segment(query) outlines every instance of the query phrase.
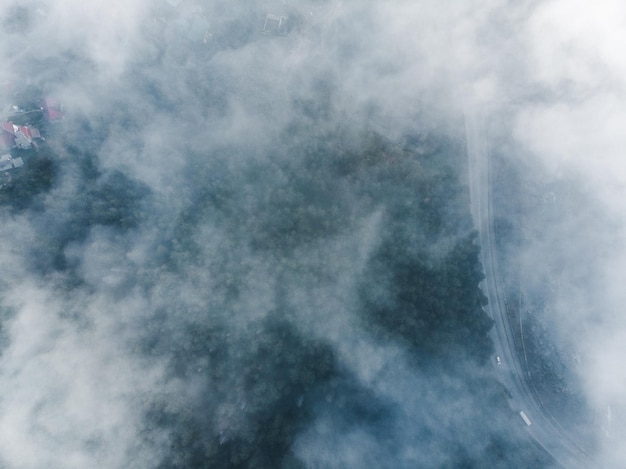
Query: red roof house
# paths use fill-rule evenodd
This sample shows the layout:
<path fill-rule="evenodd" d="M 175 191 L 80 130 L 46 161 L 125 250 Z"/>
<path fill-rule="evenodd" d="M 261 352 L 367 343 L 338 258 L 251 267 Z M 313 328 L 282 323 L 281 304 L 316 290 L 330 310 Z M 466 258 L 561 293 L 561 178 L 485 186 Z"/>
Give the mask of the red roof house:
<path fill-rule="evenodd" d="M 57 121 L 63 118 L 63 106 L 58 102 L 54 99 L 50 97 L 44 97 L 42 109 L 47 120 L 50 121 Z"/>
<path fill-rule="evenodd" d="M 2 124 L 2 134 L 0 137 L 0 144 L 10 149 L 16 147 L 20 149 L 29 149 L 34 143 L 32 140 L 42 138 L 38 129 L 26 125 L 18 126 L 9 121 Z"/>

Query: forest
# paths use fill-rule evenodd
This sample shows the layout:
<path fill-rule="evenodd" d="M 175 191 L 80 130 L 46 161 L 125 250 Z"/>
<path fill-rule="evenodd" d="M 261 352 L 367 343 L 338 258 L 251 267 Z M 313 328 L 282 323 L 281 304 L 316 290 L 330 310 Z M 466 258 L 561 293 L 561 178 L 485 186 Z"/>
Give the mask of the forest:
<path fill-rule="evenodd" d="M 446 135 L 421 135 L 421 142 L 428 140 L 428 151 L 416 151 L 415 138 L 392 142 L 373 132 L 326 128 L 311 137 L 309 120 L 292 124 L 284 132 L 287 143 L 262 159 L 245 159 L 237 146 L 214 149 L 205 157 L 189 158 L 188 179 L 193 194 L 152 257 L 119 293 L 136 287 L 152 296 L 167 279 L 191 278 L 202 299 L 190 308 L 179 296 L 152 312 L 135 347 L 136 353 L 167 360 L 169 379 L 195 383 L 193 393 L 174 402 L 166 395 L 152 399 L 145 413 L 145 435 L 165 430 L 171 437 L 159 468 L 265 467 L 309 467 L 293 448 L 319 415 L 332 414 L 338 432 L 365 431 L 391 454 L 395 442 L 385 441 L 384 432 L 397 432 L 398 405 L 360 381 L 337 354 L 336 343 L 302 330 L 302 314 L 290 298 L 290 291 L 338 282 L 345 273 L 302 253 L 324 251 L 344 237 L 358 243 L 357 225 L 374 212 L 382 213 L 376 243 L 353 279 L 354 301 L 339 305 L 352 310 L 353 327 L 375 344 L 389 344 L 405 351 L 410 369 L 424 376 L 426 393 L 442 393 L 431 405 L 437 407 L 433 418 L 449 419 L 449 409 L 461 404 L 470 410 L 452 419 L 462 435 L 477 425 L 475 419 L 510 420 L 505 391 L 488 371 L 493 346 L 488 334 L 493 323 L 483 310 L 487 300 L 478 286 L 483 278 L 476 233 L 472 226 L 462 163 L 464 156 L 463 142 Z M 159 221 L 151 218 L 156 197 L 147 186 L 116 170 L 100 170 L 98 157 L 61 139 L 32 158 L 22 178 L 2 194 L 5 203 L 17 210 L 45 210 L 40 201 L 65 178 L 72 177 L 78 185 L 61 222 L 51 225 L 30 248 L 34 267 L 43 277 L 57 273 L 66 279 L 66 290 L 85 288 L 79 265 L 66 255 L 68 246 L 85 241 L 94 228 L 104 227 L 121 237 Z M 496 428 L 481 428 L 481 446 L 471 449 L 432 428 L 420 429 L 416 447 L 430 446 L 447 454 L 432 467 L 510 467 L 511 461 L 527 460 L 529 468 L 547 461 L 527 440 L 503 437 Z M 249 292 L 254 259 L 268 264 L 269 275 L 275 278 L 272 307 L 243 300 Z M 200 234 L 208 225 L 225 235 L 209 253 Z M 411 467 L 411 461 L 378 460 L 382 467 Z M 59 158 L 50 148 L 63 153 L 72 170 L 58 171 Z M 215 278 L 203 286 L 202 270 Z M 323 321 L 312 308 L 308 321 Z M 323 465 L 342 467 L 341 459 L 331 462 Z"/>
<path fill-rule="evenodd" d="M 296 45 L 349 59 L 356 48 L 345 19 L 331 30 L 338 40 L 349 41 L 344 50 L 322 40 L 324 31 L 314 29 L 307 42 L 261 35 L 264 14 L 259 7 L 238 18 L 234 4 L 224 3 L 225 17 L 207 48 L 181 37 L 175 9 L 167 1 L 160 4 L 173 18 L 146 18 L 142 49 L 107 85 L 79 92 L 62 125 L 50 132 L 45 144 L 28 154 L 22 172 L 0 191 L 3 220 L 21 241 L 15 250 L 30 284 L 41 286 L 56 301 L 44 315 L 55 325 L 43 356 L 68 337 L 97 338 L 71 355 L 90 358 L 86 394 L 99 396 L 97 410 L 124 403 L 123 422 L 107 435 L 98 422 L 87 429 L 71 422 L 66 427 L 78 429 L 77 452 L 102 459 L 119 433 L 133 435 L 122 443 L 135 467 L 194 468 L 434 467 L 547 467 L 551 461 L 524 431 L 492 366 L 491 320 L 485 312 L 479 245 L 470 213 L 462 117 L 447 118 L 446 127 L 429 114 L 433 103 L 424 104 L 410 131 L 386 131 L 376 107 L 341 105 L 341 80 L 330 71 L 282 62 L 289 47 Z M 77 90 L 108 69 L 78 53 L 24 60 L 22 69 Z M 113 350 L 134 372 L 98 382 L 99 368 L 108 369 L 95 352 Z M 36 410 L 61 402 L 81 416 L 79 405 L 61 393 L 51 405 L 44 395 Z M 151 455 L 145 463 L 133 461 L 140 448 Z M 2 318 L 10 326 L 11 313 Z"/>

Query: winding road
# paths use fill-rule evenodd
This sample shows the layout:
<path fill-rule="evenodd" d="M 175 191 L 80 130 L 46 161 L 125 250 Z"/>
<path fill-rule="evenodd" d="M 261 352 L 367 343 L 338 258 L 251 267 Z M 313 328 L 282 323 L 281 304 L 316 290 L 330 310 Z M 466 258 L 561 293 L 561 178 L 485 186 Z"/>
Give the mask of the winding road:
<path fill-rule="evenodd" d="M 496 353 L 500 358 L 502 364 L 497 366 L 500 380 L 510 392 L 509 404 L 514 411 L 520 415 L 519 424 L 526 427 L 531 437 L 552 456 L 557 463 L 565 468 L 593 468 L 594 464 L 592 459 L 567 433 L 543 406 L 520 362 L 513 337 L 513 326 L 506 311 L 503 292 L 500 282 L 494 230 L 490 153 L 486 117 L 480 108 L 466 104 L 464 109 L 469 172 L 469 180 L 472 216 L 479 235 L 481 258 L 485 276 L 481 286 L 488 299 L 487 312 L 495 322 L 491 333 Z"/>

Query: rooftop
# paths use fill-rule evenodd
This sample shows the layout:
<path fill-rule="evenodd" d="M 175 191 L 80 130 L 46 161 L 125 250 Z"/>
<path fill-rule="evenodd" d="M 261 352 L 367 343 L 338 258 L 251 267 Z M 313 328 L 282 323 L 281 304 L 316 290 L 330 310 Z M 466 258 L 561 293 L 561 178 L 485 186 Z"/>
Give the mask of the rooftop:
<path fill-rule="evenodd" d="M 264 26 L 263 31 L 265 33 L 270 33 L 284 35 L 288 33 L 287 27 L 287 23 L 288 17 L 284 16 L 280 16 L 272 14 L 268 14 L 266 17 Z"/>

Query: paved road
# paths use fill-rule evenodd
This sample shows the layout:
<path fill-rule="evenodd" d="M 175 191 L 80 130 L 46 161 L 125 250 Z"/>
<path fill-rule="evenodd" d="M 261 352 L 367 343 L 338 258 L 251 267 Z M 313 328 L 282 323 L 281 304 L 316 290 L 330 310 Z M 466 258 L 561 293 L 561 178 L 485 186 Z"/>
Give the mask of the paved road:
<path fill-rule="evenodd" d="M 486 278 L 482 285 L 483 290 L 488 299 L 487 313 L 491 316 L 495 323 L 492 333 L 496 353 L 501 359 L 502 364 L 498 366 L 501 380 L 511 393 L 509 403 L 514 412 L 524 411 L 532 425 L 527 426 L 520 415 L 519 424 L 524 426 L 535 441 L 540 445 L 564 468 L 589 468 L 594 467 L 591 457 L 570 438 L 567 433 L 542 405 L 540 398 L 534 391 L 520 362 L 513 338 L 514 328 L 511 324 L 504 305 L 504 297 L 500 283 L 493 222 L 493 206 L 488 135 L 485 116 L 481 110 L 466 103 L 465 116 L 472 217 L 478 230 L 481 249 L 481 259 Z"/>

